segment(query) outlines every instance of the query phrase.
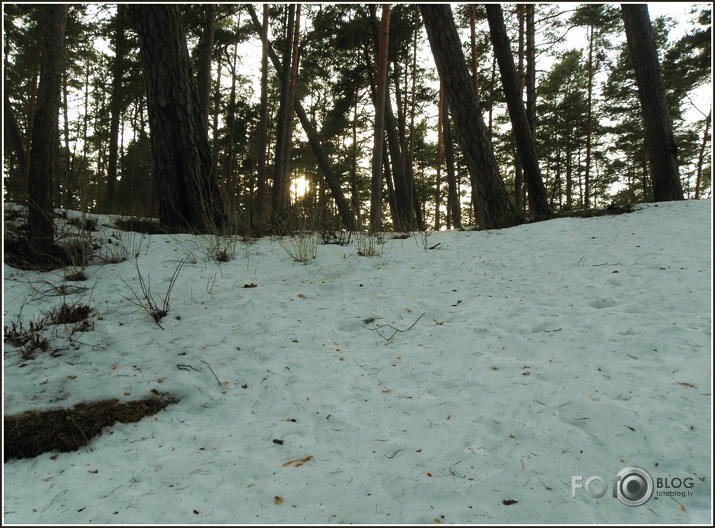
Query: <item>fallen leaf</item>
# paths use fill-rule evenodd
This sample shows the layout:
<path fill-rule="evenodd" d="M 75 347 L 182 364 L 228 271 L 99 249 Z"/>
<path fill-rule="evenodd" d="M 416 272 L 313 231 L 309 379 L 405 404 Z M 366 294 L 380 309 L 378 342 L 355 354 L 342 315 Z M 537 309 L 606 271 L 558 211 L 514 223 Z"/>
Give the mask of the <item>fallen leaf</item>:
<path fill-rule="evenodd" d="M 199 511 L 194 509 L 193 512 L 194 514 L 199 515 L 200 512 Z"/>
<path fill-rule="evenodd" d="M 508 437 L 509 438 L 516 439 L 516 438 L 513 434 L 509 434 Z"/>
<path fill-rule="evenodd" d="M 435 326 L 436 325 L 440 325 L 440 326 L 444 324 L 443 322 L 434 321 Z"/>
<path fill-rule="evenodd" d="M 686 507 L 685 506 L 681 504 L 680 507 L 680 508 L 682 511 L 686 511 Z"/>
<path fill-rule="evenodd" d="M 257 284 L 253 283 L 249 284 L 244 284 L 243 288 L 256 288 L 257 286 Z"/>
<path fill-rule="evenodd" d="M 68 375 L 67 378 L 70 379 L 75 379 L 78 377 L 76 376 Z"/>
<path fill-rule="evenodd" d="M 284 499 L 282 497 L 278 496 L 274 496 L 274 504 L 278 505 L 283 503 Z"/>
<path fill-rule="evenodd" d="M 163 378 L 159 378 L 155 381 L 158 383 L 163 383 L 164 381 L 164 379 Z"/>
<path fill-rule="evenodd" d="M 58 455 L 53 455 L 49 457 L 51 460 L 56 460 L 58 457 Z"/>
<path fill-rule="evenodd" d="M 125 391 L 124 396 L 130 396 L 131 394 L 130 392 L 126 392 Z"/>
<path fill-rule="evenodd" d="M 290 460 L 282 464 L 285 468 L 286 467 L 293 464 L 296 465 L 293 467 L 299 467 L 303 465 L 304 463 L 313 459 L 313 456 L 307 456 L 302 458 Z"/>
<path fill-rule="evenodd" d="M 522 372 L 522 376 L 528 376 L 532 373 L 528 371 L 523 373 Z"/>
<path fill-rule="evenodd" d="M 298 294 L 297 297 L 304 299 L 308 298 L 303 294 Z"/>
<path fill-rule="evenodd" d="M 436 518 L 432 521 L 435 523 L 441 524 L 443 522 L 440 519 Z"/>
<path fill-rule="evenodd" d="M 692 388 L 696 388 L 694 386 L 686 382 L 679 382 L 681 385 Z"/>
<path fill-rule="evenodd" d="M 514 500 L 503 500 L 502 502 L 503 504 L 509 506 L 507 505 L 512 505 L 518 503 L 518 501 Z"/>
<path fill-rule="evenodd" d="M 428 472 L 427 472 L 427 476 L 430 477 L 434 476 L 430 473 Z"/>

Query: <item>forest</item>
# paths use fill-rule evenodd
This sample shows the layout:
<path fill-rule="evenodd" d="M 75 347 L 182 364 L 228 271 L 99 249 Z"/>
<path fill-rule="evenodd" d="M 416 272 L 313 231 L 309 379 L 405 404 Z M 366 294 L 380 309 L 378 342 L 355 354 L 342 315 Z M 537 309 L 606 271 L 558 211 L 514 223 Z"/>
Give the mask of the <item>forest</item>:
<path fill-rule="evenodd" d="M 653 64 L 662 93 L 641 96 L 660 103 L 670 136 L 663 147 L 649 133 L 624 23 L 627 17 L 618 4 L 461 4 L 450 7 L 413 4 L 169 4 L 161 6 L 90 4 L 65 5 L 4 4 L 4 201 L 30 205 L 31 239 L 52 237 L 46 218 L 52 208 L 159 218 L 163 225 L 264 234 L 299 228 L 384 231 L 440 230 L 468 226 L 499 227 L 595 207 L 711 196 L 710 111 L 695 94 L 711 85 L 711 5 L 693 4 L 680 37 L 668 38 L 677 21 L 668 17 L 640 18 L 658 53 Z M 657 154 L 666 152 L 670 183 L 659 185 Z"/>
<path fill-rule="evenodd" d="M 712 393 L 711 4 L 196 4 L 150 3 L 22 4 L 3 4 L 4 49 L 3 306 L 3 524 L 376 524 L 712 524 Z"/>

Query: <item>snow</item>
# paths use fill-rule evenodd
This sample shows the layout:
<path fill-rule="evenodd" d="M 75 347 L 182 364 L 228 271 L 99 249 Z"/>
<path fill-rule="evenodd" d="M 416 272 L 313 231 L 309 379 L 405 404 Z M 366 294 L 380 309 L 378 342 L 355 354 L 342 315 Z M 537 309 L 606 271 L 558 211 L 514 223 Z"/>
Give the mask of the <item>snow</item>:
<path fill-rule="evenodd" d="M 594 218 L 563 218 L 501 230 L 418 233 L 400 241 L 387 233 L 380 257 L 358 257 L 355 245 L 319 245 L 316 259 L 305 265 L 292 261 L 274 237 L 237 245 L 236 259 L 220 264 L 201 254 L 210 239 L 188 235 L 122 235 L 139 252 L 138 266 L 160 300 L 179 262 L 188 256 L 171 295 L 169 313 L 159 325 L 133 303 L 128 285 L 140 293 L 134 260 L 87 267 L 86 291 L 64 300 L 89 304 L 97 310 L 93 330 L 72 336 L 60 325 L 43 332 L 55 348 L 66 348 L 59 358 L 40 352 L 34 360 L 24 360 L 13 346 L 4 346 L 4 414 L 114 398 L 124 401 L 150 396 L 152 388 L 175 396 L 179 402 L 135 424 L 116 424 L 79 451 L 11 461 L 4 464 L 4 522 L 89 524 L 354 523 L 712 523 L 711 407 L 711 202 L 706 200 L 641 205 L 635 213 Z M 610 478 L 627 466 L 641 467 L 656 477 L 693 483 L 680 496 L 656 495 L 643 506 L 627 507 L 609 493 L 596 500 L 579 488 L 572 497 L 572 476 Z M 23 271 L 4 266 L 4 324 L 21 318 L 26 322 L 61 304 L 63 298 L 47 294 L 50 284 L 61 285 L 63 274 Z M 112 238 L 111 218 L 100 216 L 98 240 Z"/>

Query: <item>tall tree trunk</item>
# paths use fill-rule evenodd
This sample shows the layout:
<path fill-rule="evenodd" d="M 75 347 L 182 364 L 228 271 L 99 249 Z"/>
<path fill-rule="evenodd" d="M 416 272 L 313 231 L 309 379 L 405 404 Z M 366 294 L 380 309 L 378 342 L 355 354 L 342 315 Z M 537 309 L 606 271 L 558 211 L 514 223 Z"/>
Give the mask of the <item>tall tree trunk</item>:
<path fill-rule="evenodd" d="M 476 8 L 475 4 L 469 4 L 470 37 L 470 59 L 472 84 L 475 93 L 479 98 L 478 77 L 478 63 L 476 41 Z"/>
<path fill-rule="evenodd" d="M 267 176 L 266 171 L 267 159 L 267 113 L 268 81 L 268 45 L 269 4 L 263 4 L 263 23 L 260 30 L 262 45 L 261 80 L 260 108 L 259 113 L 258 146 L 257 145 L 258 155 L 257 194 L 253 226 L 257 227 L 266 223 L 266 196 Z"/>
<path fill-rule="evenodd" d="M 18 162 L 18 168 L 20 177 L 25 174 L 25 152 L 22 135 L 11 103 L 9 98 L 8 91 L 4 92 L 4 112 L 3 116 L 4 122 L 4 131 L 9 140 L 10 145 L 14 156 Z"/>
<path fill-rule="evenodd" d="M 46 253 L 54 243 L 52 191 L 52 182 L 55 177 L 53 164 L 57 146 L 56 142 L 59 112 L 62 64 L 61 63 L 65 29 L 69 5 L 44 5 L 45 17 L 43 28 L 44 35 L 41 62 L 41 72 L 37 100 L 37 109 L 34 115 L 31 153 L 28 176 L 28 194 L 29 202 L 28 235 L 30 245 L 37 253 Z"/>
<path fill-rule="evenodd" d="M 486 9 L 494 51 L 499 65 L 503 86 L 518 152 L 520 158 L 529 192 L 529 201 L 532 214 L 539 218 L 547 217 L 551 213 L 549 208 L 544 185 L 537 160 L 534 140 L 530 131 L 526 111 L 519 86 L 518 78 L 505 28 L 501 6 L 497 4 L 487 4 Z"/>
<path fill-rule="evenodd" d="M 70 147 L 70 130 L 68 113 L 69 105 L 69 101 L 68 78 L 66 69 L 63 73 L 63 82 L 62 91 L 63 127 L 65 146 L 65 189 L 64 187 L 65 196 L 63 202 L 64 207 L 69 208 L 73 208 L 73 156 Z"/>
<path fill-rule="evenodd" d="M 414 16 L 413 47 L 411 81 L 410 127 L 409 146 L 406 158 L 406 171 L 405 175 L 410 193 L 410 201 L 413 205 L 414 221 L 418 230 L 425 230 L 424 219 L 419 203 L 416 190 L 414 171 L 415 124 L 416 108 L 416 99 L 417 59 L 417 40 L 419 29 L 419 5 L 414 5 Z M 410 225 L 413 221 L 410 217 Z"/>
<path fill-rule="evenodd" d="M 353 110 L 353 117 L 351 125 L 352 129 L 351 163 L 350 174 L 351 198 L 351 204 L 353 212 L 357 218 L 358 224 L 361 224 L 361 209 L 359 196 L 357 170 L 358 157 L 357 132 L 357 124 L 358 116 L 357 111 L 359 102 L 358 91 L 356 87 Z"/>
<path fill-rule="evenodd" d="M 392 216 L 395 230 L 408 230 L 412 229 L 414 217 L 411 189 L 412 172 L 408 173 L 408 169 L 405 162 L 409 156 L 404 150 L 404 114 L 402 114 L 402 126 L 400 126 L 399 120 L 395 117 L 391 99 L 388 94 L 385 98 L 384 123 L 390 160 L 392 167 L 392 181 L 394 185 L 394 206 L 395 212 Z M 375 49 L 380 50 L 380 26 L 377 18 L 375 5 L 369 5 L 370 14 L 372 22 Z M 369 71 L 373 102 L 376 106 L 376 72 Z M 367 49 L 365 47 L 366 62 L 370 62 L 371 58 Z M 398 132 L 402 128 L 402 135 Z M 399 86 L 397 90 L 399 94 Z"/>
<path fill-rule="evenodd" d="M 295 19 L 295 3 L 287 6 L 285 37 L 282 59 L 282 69 L 280 75 L 280 101 L 276 129 L 276 137 L 274 169 L 274 182 L 272 192 L 272 208 L 273 224 L 280 225 L 285 222 L 287 213 L 287 205 L 283 199 L 284 178 L 287 172 L 285 168 L 286 164 L 285 156 L 289 117 L 289 90 L 292 52 L 292 38 Z"/>
<path fill-rule="evenodd" d="M 387 58 L 389 35 L 390 5 L 383 3 L 379 34 L 379 46 L 377 51 L 376 76 L 375 116 L 374 133 L 374 141 L 372 163 L 371 196 L 370 229 L 373 233 L 382 231 L 382 174 L 385 121 L 385 101 L 387 94 Z"/>
<path fill-rule="evenodd" d="M 208 132 L 209 101 L 210 97 L 211 69 L 213 51 L 215 22 L 217 9 L 217 4 L 205 4 L 201 35 L 197 48 L 197 88 L 199 109 L 203 125 Z"/>
<path fill-rule="evenodd" d="M 447 171 L 448 193 L 448 204 L 452 225 L 456 228 L 462 228 L 461 215 L 461 207 L 456 175 L 451 129 L 447 105 L 444 105 L 442 116 L 442 121 L 443 139 Z"/>
<path fill-rule="evenodd" d="M 453 117 L 472 182 L 472 192 L 477 195 L 478 208 L 476 213 L 479 224 L 489 227 L 502 227 L 517 224 L 520 220 L 507 194 L 482 117 L 478 101 L 473 89 L 459 38 L 450 7 L 443 4 L 421 4 L 421 8 L 434 58 L 445 90 L 445 95 Z"/>
<path fill-rule="evenodd" d="M 442 161 L 442 145 L 443 141 L 442 128 L 443 115 L 444 111 L 443 90 L 441 86 L 440 86 L 438 98 L 438 113 L 437 130 L 438 134 L 437 145 L 437 156 L 436 179 L 435 206 L 435 230 L 440 230 L 441 226 L 440 210 L 441 202 L 441 194 L 440 190 Z"/>
<path fill-rule="evenodd" d="M 526 104 L 527 116 L 529 127 L 533 137 L 536 137 L 535 129 L 536 119 L 536 90 L 535 73 L 536 69 L 535 52 L 535 26 L 534 13 L 535 9 L 533 4 L 525 4 L 526 16 L 526 75 L 525 79 L 526 89 Z"/>
<path fill-rule="evenodd" d="M 342 223 L 347 230 L 354 231 L 357 227 L 349 202 L 345 198 L 340 183 L 333 170 L 329 159 L 321 145 L 317 132 L 308 117 L 299 99 L 297 97 L 294 103 L 296 113 L 307 136 L 320 170 L 335 201 Z M 267 51 L 276 71 L 282 71 L 281 63 L 269 42 Z M 255 29 L 260 33 L 263 28 L 252 6 L 248 3 L 247 8 L 250 15 Z M 324 190 L 323 185 L 320 186 L 321 194 Z"/>
<path fill-rule="evenodd" d="M 591 158 L 591 148 L 593 128 L 592 106 L 593 84 L 593 76 L 594 72 L 593 61 L 594 29 L 592 25 L 588 25 L 588 39 L 589 43 L 588 58 L 588 73 L 587 96 L 587 126 L 586 149 L 585 171 L 584 184 L 584 208 L 590 208 L 590 180 Z"/>
<path fill-rule="evenodd" d="M 677 164 L 677 153 L 678 149 L 674 136 L 665 96 L 665 90 L 659 64 L 658 57 L 647 5 L 643 4 L 622 4 L 621 10 L 625 28 L 628 46 L 634 67 L 649 154 L 651 177 L 654 197 L 655 201 L 683 200 L 683 194 Z"/>
<path fill-rule="evenodd" d="M 695 188 L 694 195 L 694 199 L 700 199 L 701 179 L 702 181 L 703 166 L 706 148 L 709 137 L 709 131 L 712 114 L 712 105 L 705 121 L 705 127 L 699 153 L 698 159 Z"/>
<path fill-rule="evenodd" d="M 286 132 L 283 168 L 284 172 L 281 181 L 282 186 L 281 190 L 281 199 L 286 209 L 290 204 L 291 162 L 292 144 L 293 146 L 292 138 L 294 127 L 294 104 L 296 97 L 299 60 L 299 49 L 300 27 L 301 5 L 297 4 L 296 8 L 294 28 L 294 33 L 292 41 L 291 65 L 290 76 L 288 91 L 288 103 L 286 121 Z"/>
<path fill-rule="evenodd" d="M 233 173 L 235 125 L 236 89 L 238 70 L 237 72 L 238 46 L 236 42 L 234 49 L 231 72 L 231 90 L 229 98 L 229 104 L 227 120 L 228 135 L 227 136 L 226 158 L 225 169 L 225 200 L 230 214 L 236 213 L 236 207 L 235 184 Z"/>
<path fill-rule="evenodd" d="M 223 204 L 215 177 L 207 131 L 203 121 L 196 88 L 193 82 L 180 12 L 177 4 L 134 4 L 134 8 L 146 84 L 154 168 L 160 191 L 160 221 L 166 225 L 183 226 L 202 230 L 219 228 L 224 225 L 225 217 Z"/>
<path fill-rule="evenodd" d="M 114 29 L 114 40 L 115 54 L 112 64 L 112 92 L 110 106 L 110 128 L 109 149 L 108 170 L 104 209 L 109 212 L 115 212 L 115 195 L 118 161 L 120 116 L 124 105 L 124 98 L 123 83 L 125 58 L 128 48 L 125 33 L 127 4 L 118 4 L 116 13 L 113 21 Z"/>
<path fill-rule="evenodd" d="M 519 95 L 523 98 L 525 80 L 524 69 L 525 33 L 525 8 L 524 4 L 516 4 L 519 31 L 518 38 L 518 52 L 517 75 L 519 87 Z M 523 172 L 520 158 L 517 153 L 515 157 L 514 201 L 515 208 L 519 213 L 523 213 L 524 209 L 522 201 L 523 177 Z"/>

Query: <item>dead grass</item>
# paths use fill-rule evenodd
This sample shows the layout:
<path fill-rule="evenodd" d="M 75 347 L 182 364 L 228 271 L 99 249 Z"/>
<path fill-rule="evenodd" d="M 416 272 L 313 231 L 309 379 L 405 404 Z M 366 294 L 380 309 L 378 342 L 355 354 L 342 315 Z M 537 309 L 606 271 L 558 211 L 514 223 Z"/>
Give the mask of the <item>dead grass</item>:
<path fill-rule="evenodd" d="M 61 408 L 42 411 L 31 411 L 4 417 L 4 461 L 23 458 L 31 458 L 50 451 L 70 452 L 89 444 L 91 439 L 101 434 L 104 428 L 111 426 L 117 422 L 126 423 L 134 423 L 147 416 L 152 416 L 178 400 L 152 389 L 154 396 L 122 403 L 117 398 L 93 403 L 80 403 L 69 409 Z"/>

